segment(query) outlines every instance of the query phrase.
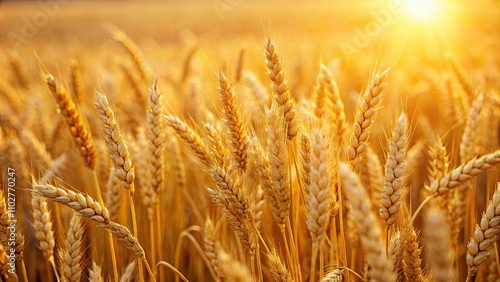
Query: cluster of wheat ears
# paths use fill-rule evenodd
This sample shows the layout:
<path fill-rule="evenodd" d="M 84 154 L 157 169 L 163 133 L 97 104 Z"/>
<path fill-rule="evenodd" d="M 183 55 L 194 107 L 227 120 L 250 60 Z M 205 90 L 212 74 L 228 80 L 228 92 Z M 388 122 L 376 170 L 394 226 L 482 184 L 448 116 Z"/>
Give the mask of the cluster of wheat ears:
<path fill-rule="evenodd" d="M 162 82 L 154 75 L 137 46 L 125 33 L 116 31 L 113 35 L 129 56 L 131 64 L 121 66 L 135 96 L 109 95 L 100 89 L 90 98 L 83 85 L 96 85 L 86 80 L 78 62 L 72 62 L 68 88 L 37 56 L 42 81 L 29 79 L 19 58 L 10 59 L 12 80 L 1 80 L 0 144 L 3 185 L 8 167 L 16 170 L 18 224 L 14 248 L 9 243 L 10 233 L 6 196 L 0 194 L 0 273 L 5 281 L 172 281 L 375 281 L 500 281 L 497 240 L 500 233 L 500 188 L 497 165 L 500 161 L 498 136 L 500 99 L 499 92 L 484 93 L 476 87 L 454 57 L 447 56 L 449 89 L 439 94 L 447 103 L 436 108 L 446 108 L 455 125 L 447 132 L 437 132 L 429 122 L 424 134 L 415 134 L 415 118 L 401 103 L 389 124 L 381 124 L 377 119 L 389 109 L 381 107 L 386 89 L 398 65 L 374 75 L 361 93 L 354 112 L 345 112 L 340 88 L 330 67 L 320 65 L 311 96 L 298 101 L 291 92 L 281 59 L 274 42 L 268 38 L 264 44 L 264 60 L 270 87 L 255 73 L 245 67 L 245 53 L 241 52 L 233 76 L 219 71 L 216 78 L 218 100 L 203 108 L 195 97 L 182 108 L 170 105 L 161 86 L 176 81 Z M 32 99 L 16 94 L 34 85 L 44 85 L 44 93 Z M 370 135 L 375 126 L 385 130 L 386 140 L 373 140 Z M 15 248 L 16 274 L 8 272 L 11 249 Z M 185 67 L 180 84 L 188 81 L 190 67 Z M 39 97 L 53 97 L 44 104 Z"/>

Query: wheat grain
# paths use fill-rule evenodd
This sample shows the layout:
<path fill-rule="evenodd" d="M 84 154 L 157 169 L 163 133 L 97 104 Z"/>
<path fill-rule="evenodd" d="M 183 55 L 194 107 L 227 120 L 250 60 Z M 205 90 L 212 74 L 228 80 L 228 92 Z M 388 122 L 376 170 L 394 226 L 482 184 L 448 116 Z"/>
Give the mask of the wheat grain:
<path fill-rule="evenodd" d="M 274 191 L 273 181 L 271 178 L 271 168 L 269 160 L 261 145 L 257 141 L 253 143 L 252 158 L 254 162 L 254 170 L 258 176 L 263 189 L 265 198 L 269 204 L 273 216 L 278 225 L 284 226 L 285 222 L 285 218 L 281 216 L 280 207 L 277 196 Z"/>
<path fill-rule="evenodd" d="M 134 260 L 128 264 L 123 273 L 120 279 L 120 282 L 127 282 L 138 281 L 137 264 L 137 260 Z"/>
<path fill-rule="evenodd" d="M 216 237 L 215 230 L 213 223 L 208 217 L 205 222 L 204 230 L 203 235 L 203 248 L 205 255 L 209 260 L 212 267 L 219 278 L 223 278 L 224 274 L 222 270 L 218 256 L 217 249 L 219 244 Z"/>
<path fill-rule="evenodd" d="M 106 143 L 108 152 L 115 166 L 115 174 L 120 180 L 125 189 L 129 190 L 130 195 L 133 195 L 135 191 L 134 184 L 135 174 L 134 169 L 128 148 L 124 141 L 118 124 L 115 118 L 114 113 L 111 108 L 106 97 L 100 93 L 96 91 L 96 98 L 97 102 L 94 104 L 99 114 L 99 117 L 101 121 L 101 125 Z"/>
<path fill-rule="evenodd" d="M 210 188 L 207 188 L 213 202 L 223 208 L 223 212 L 226 216 L 229 224 L 244 246 L 248 248 L 250 254 L 253 255 L 256 249 L 256 228 L 255 230 L 253 215 L 251 211 L 248 199 L 242 187 L 230 176 L 228 172 L 221 168 L 214 168 L 209 171 L 218 188 L 217 191 Z"/>
<path fill-rule="evenodd" d="M 202 138 L 188 125 L 178 118 L 170 115 L 165 116 L 165 117 L 169 126 L 173 128 L 181 139 L 183 139 L 190 147 L 204 165 L 208 167 L 211 165 L 212 161 L 209 153 L 205 146 Z"/>
<path fill-rule="evenodd" d="M 261 231 L 262 222 L 262 218 L 264 211 L 264 192 L 261 185 L 257 185 L 255 189 L 255 198 L 252 205 L 252 213 L 254 217 L 255 226 L 258 231 Z"/>
<path fill-rule="evenodd" d="M 442 139 L 438 134 L 434 143 L 430 148 L 428 153 L 430 158 L 429 165 L 430 163 L 429 174 L 429 183 L 439 179 L 445 175 L 448 171 L 450 167 L 450 162 L 449 157 L 446 146 L 444 145 Z"/>
<path fill-rule="evenodd" d="M 295 116 L 295 106 L 290 94 L 287 81 L 285 80 L 282 63 L 277 52 L 276 53 L 274 44 L 269 37 L 265 44 L 266 65 L 268 69 L 268 76 L 272 83 L 274 97 L 282 111 L 283 116 L 286 123 L 286 130 L 287 138 L 291 140 L 298 134 L 297 118 Z"/>
<path fill-rule="evenodd" d="M 84 92 L 83 88 L 83 84 L 82 75 L 79 62 L 77 60 L 73 60 L 71 63 L 70 69 L 71 79 L 71 83 L 72 91 L 77 102 L 78 101 L 83 102 L 82 100 Z"/>
<path fill-rule="evenodd" d="M 468 267 L 468 272 L 467 277 L 470 278 L 474 277 L 482 263 L 486 260 L 490 252 L 494 253 L 493 246 L 499 237 L 500 233 L 500 183 L 497 183 L 497 187 L 491 201 L 483 214 L 479 224 L 476 227 L 468 245 L 467 246 L 467 253 L 466 260 Z"/>
<path fill-rule="evenodd" d="M 225 117 L 225 123 L 229 130 L 230 134 L 230 139 L 233 151 L 232 155 L 239 169 L 243 172 L 246 170 L 247 162 L 247 158 L 248 140 L 241 117 L 240 112 L 236 104 L 236 99 L 234 91 L 228 82 L 225 76 L 221 73 L 218 78 L 219 84 L 219 92 L 221 95 L 221 100 L 223 105 Z"/>
<path fill-rule="evenodd" d="M 500 150 L 495 151 L 495 152 L 483 155 L 478 158 L 474 158 L 466 163 L 463 164 L 457 167 L 439 179 L 432 182 L 429 187 L 430 191 L 436 195 L 442 195 L 448 192 L 449 190 L 457 188 L 460 184 L 469 180 L 483 171 L 491 168 L 500 162 Z"/>
<path fill-rule="evenodd" d="M 474 87 L 471 85 L 473 85 L 464 70 L 459 64 L 456 58 L 447 52 L 444 56 L 456 77 L 461 87 L 463 88 L 469 99 L 473 99 L 475 95 Z"/>
<path fill-rule="evenodd" d="M 289 215 L 291 203 L 291 191 L 288 166 L 289 160 L 288 151 L 286 145 L 286 136 L 282 131 L 283 117 L 281 113 L 281 110 L 276 103 L 273 103 L 270 109 L 266 110 L 266 114 L 268 123 L 266 128 L 268 157 L 270 166 L 270 176 L 272 184 L 272 192 L 277 204 L 277 213 L 274 217 L 279 219 L 277 223 L 283 230 L 285 221 Z"/>
<path fill-rule="evenodd" d="M 384 185 L 384 174 L 383 167 L 378 156 L 372 148 L 373 147 L 369 146 L 366 151 L 366 157 L 362 159 L 361 165 L 360 176 L 364 186 L 367 190 L 371 201 L 374 207 L 378 207 L 380 203 L 380 199 L 381 191 Z"/>
<path fill-rule="evenodd" d="M 402 229 L 401 233 L 403 253 L 403 265 L 404 275 L 408 281 L 423 281 L 423 275 L 421 267 L 421 260 L 420 256 L 421 252 L 417 239 L 417 235 L 411 223 L 406 221 Z"/>
<path fill-rule="evenodd" d="M 39 248 L 42 252 L 44 257 L 49 261 L 54 261 L 53 252 L 55 245 L 55 241 L 51 213 L 48 208 L 48 204 L 45 198 L 36 195 L 32 195 L 31 203 L 32 207 L 33 215 L 33 223 L 32 223 L 36 239 L 37 239 L 39 244 Z"/>
<path fill-rule="evenodd" d="M 310 173 L 311 179 L 309 188 L 306 191 L 307 227 L 310 232 L 312 238 L 313 244 L 317 244 L 321 246 L 326 234 L 327 229 L 329 224 L 332 211 L 336 201 L 336 196 L 333 190 L 333 184 L 329 176 L 331 169 L 330 151 L 324 130 L 317 129 L 313 131 L 311 138 L 311 158 Z"/>
<path fill-rule="evenodd" d="M 185 189 L 187 184 L 186 168 L 185 167 L 182 153 L 176 136 L 171 136 L 169 139 L 168 146 L 175 174 L 175 180 L 178 189 Z"/>
<path fill-rule="evenodd" d="M 326 97 L 327 93 L 326 91 L 326 87 L 324 84 L 321 76 L 322 76 L 321 72 L 317 74 L 316 82 L 314 88 L 314 114 L 317 118 L 318 120 L 322 121 L 324 116 L 325 116 L 326 110 Z"/>
<path fill-rule="evenodd" d="M 460 160 L 464 162 L 469 160 L 477 154 L 478 135 L 473 131 L 476 131 L 481 121 L 481 111 L 483 107 L 483 95 L 481 92 L 476 98 L 473 103 L 464 128 L 459 148 L 459 152 Z"/>
<path fill-rule="evenodd" d="M 327 97 L 333 118 L 333 122 L 336 123 L 337 133 L 340 137 L 340 145 L 345 138 L 344 136 L 347 129 L 347 124 L 344 109 L 344 105 L 339 92 L 338 86 L 334 79 L 332 72 L 325 66 L 321 64 L 321 72 L 320 83 L 324 85 L 325 87 Z"/>
<path fill-rule="evenodd" d="M 80 281 L 82 274 L 81 260 L 83 255 L 82 244 L 83 231 L 81 219 L 76 213 L 73 213 L 70 222 L 69 228 L 66 236 L 63 242 L 63 248 L 59 250 L 58 255 L 60 260 L 60 264 L 59 268 L 60 270 L 61 280 L 64 281 L 76 282 Z"/>
<path fill-rule="evenodd" d="M 454 281 L 453 268 L 453 254 L 451 246 L 450 231 L 447 224 L 445 215 L 441 209 L 435 205 L 431 205 L 425 214 L 424 219 L 424 235 L 426 239 L 426 248 L 428 251 L 428 257 L 432 267 L 433 281 Z"/>
<path fill-rule="evenodd" d="M 88 278 L 89 282 L 104 282 L 104 280 L 102 276 L 102 270 L 100 266 L 95 263 L 97 262 L 93 261 L 92 260 L 92 265 L 90 269 L 89 270 L 89 274 Z"/>
<path fill-rule="evenodd" d="M 114 171 L 115 168 L 112 167 L 109 172 L 108 180 L 107 180 L 105 193 L 104 197 L 105 203 L 108 208 L 110 216 L 112 220 L 117 220 L 120 213 L 121 197 L 122 197 L 119 191 L 120 186 L 121 188 L 121 183 Z"/>
<path fill-rule="evenodd" d="M 397 276 L 396 282 L 397 281 L 399 282 L 404 281 L 403 262 L 403 244 L 402 239 L 401 232 L 397 231 L 392 237 L 390 240 L 388 251 L 389 256 L 391 256 L 393 263 L 393 271 Z"/>
<path fill-rule="evenodd" d="M 322 278 L 321 282 L 342 282 L 343 280 L 344 279 L 342 274 L 343 270 L 338 269 L 334 269 L 328 273 Z"/>
<path fill-rule="evenodd" d="M 163 169 L 164 165 L 163 156 L 165 145 L 164 138 L 165 140 L 165 127 L 163 123 L 163 109 L 162 98 L 157 89 L 157 83 L 155 83 L 150 92 L 150 99 L 148 113 L 148 138 L 150 155 L 148 160 L 149 168 L 149 172 L 151 175 L 149 182 L 153 190 L 157 195 L 162 191 L 164 182 Z"/>
<path fill-rule="evenodd" d="M 250 87 L 251 91 L 254 95 L 256 101 L 263 107 L 264 107 L 268 104 L 269 100 L 269 95 L 264 86 L 259 80 L 254 73 L 246 70 L 244 71 L 243 72 L 243 76 L 247 85 Z"/>
<path fill-rule="evenodd" d="M 242 264 L 237 260 L 234 259 L 231 255 L 226 252 L 221 248 L 219 248 L 215 251 L 217 251 L 218 256 L 222 270 L 225 274 L 226 281 L 239 282 L 250 282 L 252 281 L 250 272 L 246 266 Z"/>
<path fill-rule="evenodd" d="M 29 147 L 29 152 L 33 161 L 44 167 L 48 168 L 48 167 L 52 166 L 53 159 L 43 143 L 29 130 L 23 130 L 21 134 L 21 140 L 24 146 Z"/>
<path fill-rule="evenodd" d="M 384 188 L 381 194 L 381 199 L 379 209 L 379 213 L 382 219 L 386 221 L 387 226 L 391 225 L 395 222 L 397 214 L 400 208 L 403 191 L 405 168 L 406 163 L 405 158 L 406 149 L 408 141 L 407 134 L 407 127 L 406 116 L 403 112 L 399 117 L 389 140 L 387 159 L 385 167 L 385 175 Z"/>
<path fill-rule="evenodd" d="M 275 282 L 292 282 L 293 280 L 291 275 L 275 249 L 272 249 L 271 253 L 267 255 L 269 266 L 272 276 Z"/>
<path fill-rule="evenodd" d="M 95 166 L 97 158 L 97 154 L 95 150 L 93 139 L 90 129 L 79 109 L 72 100 L 71 97 L 65 88 L 59 84 L 51 74 L 45 74 L 44 78 L 49 88 L 56 99 L 61 114 L 65 120 L 70 132 L 72 135 L 76 145 L 84 161 L 85 166 L 93 170 Z"/>
<path fill-rule="evenodd" d="M 128 229 L 124 226 L 111 221 L 110 221 L 108 209 L 97 201 L 89 196 L 63 188 L 54 186 L 49 184 L 34 184 L 32 190 L 34 194 L 38 195 L 67 206 L 79 213 L 83 217 L 88 218 L 98 223 L 97 227 L 101 227 L 112 233 L 118 240 L 124 243 L 126 247 L 141 258 L 146 257 L 143 249 L 138 242 L 136 237 L 132 235 Z"/>
<path fill-rule="evenodd" d="M 222 143 L 222 141 L 214 125 L 209 123 L 205 123 L 205 129 L 207 133 L 209 142 L 209 145 L 211 148 L 212 153 L 216 162 L 220 167 L 224 167 L 225 165 L 225 152 L 224 147 Z"/>
<path fill-rule="evenodd" d="M 121 44 L 125 49 L 133 61 L 142 78 L 143 82 L 148 82 L 151 76 L 150 71 L 148 67 L 144 62 L 144 60 L 139 48 L 124 32 L 120 31 L 114 31 L 113 34 L 113 38 Z"/>
<path fill-rule="evenodd" d="M 371 281 L 395 281 L 396 277 L 392 271 L 392 264 L 389 259 L 385 256 L 382 240 L 382 232 L 371 206 L 370 202 L 365 200 L 367 197 L 366 192 L 360 183 L 359 177 L 351 169 L 347 164 L 341 163 L 339 166 L 343 190 L 352 206 L 352 210 L 359 233 L 360 240 L 365 250 L 366 257 L 366 261 L 370 268 L 367 274 Z"/>
<path fill-rule="evenodd" d="M 382 100 L 382 93 L 386 85 L 386 81 L 389 69 L 388 69 L 379 75 L 375 75 L 367 90 L 365 92 L 360 98 L 358 102 L 352 132 L 349 141 L 349 145 L 346 152 L 348 160 L 353 167 L 356 167 L 365 151 L 368 145 L 368 140 L 371 130 L 371 126 L 374 121 L 374 117 Z"/>

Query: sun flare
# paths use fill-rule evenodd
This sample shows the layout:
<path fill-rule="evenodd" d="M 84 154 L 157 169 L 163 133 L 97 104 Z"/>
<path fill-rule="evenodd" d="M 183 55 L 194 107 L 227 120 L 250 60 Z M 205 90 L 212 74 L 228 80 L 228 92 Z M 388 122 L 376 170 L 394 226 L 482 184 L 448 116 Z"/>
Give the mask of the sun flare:
<path fill-rule="evenodd" d="M 418 1 L 414 0 L 404 0 L 404 8 L 406 12 L 409 16 L 415 20 L 430 20 L 435 19 L 440 12 L 441 7 L 440 6 L 439 1 L 433 0 L 422 0 Z"/>

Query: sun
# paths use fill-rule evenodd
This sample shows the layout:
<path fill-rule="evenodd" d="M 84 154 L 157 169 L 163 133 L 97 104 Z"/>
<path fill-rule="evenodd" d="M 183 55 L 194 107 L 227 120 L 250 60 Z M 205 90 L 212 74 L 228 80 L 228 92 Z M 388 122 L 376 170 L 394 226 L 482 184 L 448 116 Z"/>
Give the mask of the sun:
<path fill-rule="evenodd" d="M 426 19 L 426 21 L 435 19 L 440 13 L 440 8 L 439 1 L 433 0 L 403 0 L 404 9 L 409 16 L 415 20 L 421 21 Z"/>

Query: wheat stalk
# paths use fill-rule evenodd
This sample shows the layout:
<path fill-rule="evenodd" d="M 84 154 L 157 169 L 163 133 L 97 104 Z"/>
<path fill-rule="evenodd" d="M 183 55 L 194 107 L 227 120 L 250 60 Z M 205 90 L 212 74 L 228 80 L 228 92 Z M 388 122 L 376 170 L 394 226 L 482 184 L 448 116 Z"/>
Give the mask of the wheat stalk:
<path fill-rule="evenodd" d="M 92 265 L 90 269 L 89 268 L 89 273 L 88 278 L 89 282 L 104 282 L 104 280 L 102 276 L 102 268 L 94 261 L 92 261 Z"/>
<path fill-rule="evenodd" d="M 215 126 L 214 125 L 210 123 L 206 123 L 205 125 L 205 129 L 208 136 L 209 144 L 210 147 L 215 161 L 220 167 L 224 167 L 225 165 L 225 150 L 220 137 Z"/>
<path fill-rule="evenodd" d="M 324 85 L 326 92 L 326 96 L 329 102 L 329 105 L 332 115 L 333 122 L 336 123 L 337 133 L 340 137 L 339 139 L 341 145 L 344 138 L 345 133 L 347 129 L 347 125 L 346 118 L 344 110 L 344 105 L 340 95 L 340 91 L 331 71 L 324 65 L 322 64 L 320 68 L 322 76 L 320 78 L 320 83 Z"/>
<path fill-rule="evenodd" d="M 405 158 L 406 149 L 408 141 L 407 132 L 407 125 L 406 116 L 403 112 L 399 117 L 389 140 L 387 158 L 385 169 L 385 175 L 384 188 L 381 193 L 381 198 L 379 208 L 380 217 L 385 220 L 387 227 L 395 223 L 396 215 L 400 208 L 403 191 L 405 168 L 406 163 Z"/>
<path fill-rule="evenodd" d="M 388 69 L 379 75 L 375 75 L 368 88 L 359 100 L 357 105 L 354 124 L 349 141 L 349 145 L 346 152 L 348 160 L 353 167 L 356 167 L 365 151 L 368 146 L 368 139 L 370 135 L 371 129 L 374 119 L 376 113 L 382 100 L 382 93 L 386 85 L 386 81 L 389 69 Z"/>
<path fill-rule="evenodd" d="M 242 187 L 230 176 L 228 172 L 221 168 L 214 168 L 209 171 L 213 179 L 217 186 L 217 190 L 207 188 L 213 202 L 223 208 L 223 212 L 227 219 L 229 224 L 244 246 L 248 248 L 250 254 L 254 256 L 256 248 L 257 240 L 256 236 L 253 215 L 251 211 L 248 199 Z"/>
<path fill-rule="evenodd" d="M 121 183 L 119 179 L 116 175 L 114 171 L 114 166 L 109 171 L 108 179 L 106 184 L 106 188 L 104 200 L 105 203 L 108 208 L 110 216 L 112 220 L 117 220 L 120 213 L 121 195 L 119 192 L 120 186 L 121 188 Z"/>
<path fill-rule="evenodd" d="M 243 72 L 243 77 L 246 83 L 251 90 L 251 91 L 254 95 L 256 101 L 263 107 L 268 104 L 269 100 L 269 95 L 264 86 L 259 80 L 254 73 L 246 70 L 244 71 Z"/>
<path fill-rule="evenodd" d="M 84 94 L 83 85 L 82 75 L 79 62 L 76 60 L 72 60 L 70 68 L 71 80 L 71 85 L 74 96 L 75 97 L 77 101 L 82 101 L 83 95 Z"/>
<path fill-rule="evenodd" d="M 144 59 L 142 55 L 138 46 L 128 37 L 126 33 L 116 30 L 118 31 L 113 32 L 113 38 L 121 44 L 127 52 L 132 59 L 134 63 L 142 78 L 143 82 L 148 82 L 151 76 L 151 73 L 148 67 L 144 62 Z"/>
<path fill-rule="evenodd" d="M 448 155 L 446 146 L 443 143 L 443 141 L 439 135 L 438 135 L 433 145 L 429 149 L 428 153 L 430 158 L 429 163 L 430 166 L 428 170 L 429 176 L 429 182 L 433 183 L 432 182 L 439 179 L 445 175 L 449 171 L 450 165 L 449 155 Z"/>
<path fill-rule="evenodd" d="M 32 223 L 35 234 L 35 238 L 37 239 L 39 244 L 39 248 L 42 252 L 44 257 L 52 264 L 54 259 L 53 252 L 55 246 L 55 242 L 51 212 L 49 211 L 48 206 L 46 199 L 38 195 L 34 194 L 32 197 L 31 202 L 33 214 L 33 223 Z"/>
<path fill-rule="evenodd" d="M 273 248 L 271 252 L 272 253 L 267 254 L 268 262 L 270 271 L 275 282 L 292 282 L 293 280 L 291 275 L 283 261 L 281 259 L 276 250 Z"/>
<path fill-rule="evenodd" d="M 153 190 L 158 195 L 163 188 L 164 179 L 163 172 L 164 163 L 163 156 L 165 145 L 164 138 L 165 140 L 165 128 L 163 122 L 162 98 L 157 89 L 157 83 L 155 83 L 150 92 L 150 99 L 148 113 L 148 138 L 150 155 L 148 160 L 150 176 L 149 185 L 151 185 Z"/>
<path fill-rule="evenodd" d="M 128 264 L 120 278 L 120 282 L 138 281 L 137 270 L 137 262 L 138 261 L 134 260 Z"/>
<path fill-rule="evenodd" d="M 309 188 L 306 191 L 307 227 L 310 233 L 314 245 L 321 246 L 325 238 L 327 229 L 329 224 L 332 211 L 336 201 L 336 196 L 333 189 L 332 177 L 328 177 L 332 170 L 330 156 L 330 150 L 327 139 L 323 130 L 319 129 L 314 129 L 311 138 L 311 156 L 310 175 L 311 179 Z"/>
<path fill-rule="evenodd" d="M 461 87 L 463 88 L 469 99 L 472 99 L 475 95 L 475 93 L 473 85 L 468 76 L 460 65 L 455 57 L 448 53 L 447 52 L 444 56 L 456 77 Z"/>
<path fill-rule="evenodd" d="M 49 88 L 56 99 L 61 114 L 65 120 L 70 132 L 72 135 L 76 145 L 84 161 L 85 166 L 93 170 L 95 166 L 97 158 L 97 154 L 95 149 L 92 135 L 89 127 L 79 109 L 72 100 L 70 95 L 64 87 L 59 84 L 51 74 L 47 73 L 44 78 Z"/>
<path fill-rule="evenodd" d="M 176 132 L 180 138 L 184 140 L 198 157 L 203 164 L 208 167 L 211 165 L 212 161 L 209 153 L 202 138 L 188 125 L 178 118 L 170 115 L 165 116 L 165 117 L 169 126 L 173 128 Z"/>
<path fill-rule="evenodd" d="M 285 218 L 281 216 L 280 207 L 279 201 L 275 192 L 274 191 L 274 186 L 273 181 L 271 178 L 271 166 L 267 155 L 261 147 L 258 141 L 252 143 L 254 144 L 252 152 L 252 158 L 254 162 L 254 170 L 258 176 L 264 192 L 265 199 L 269 203 L 272 214 L 275 220 L 279 226 L 285 224 Z"/>
<path fill-rule="evenodd" d="M 401 234 L 403 253 L 403 266 L 404 274 L 405 278 L 409 281 L 424 281 L 423 274 L 421 267 L 421 260 L 420 256 L 421 252 L 417 239 L 417 235 L 410 221 L 406 221 L 402 229 Z"/>
<path fill-rule="evenodd" d="M 438 207 L 434 205 L 431 205 L 425 214 L 424 219 L 424 235 L 426 239 L 426 248 L 428 251 L 428 258 L 432 267 L 433 281 L 454 281 L 453 268 L 453 254 L 451 246 L 450 232 L 444 212 Z"/>
<path fill-rule="evenodd" d="M 108 209 L 90 196 L 77 192 L 72 191 L 65 188 L 58 187 L 48 184 L 35 184 L 32 191 L 35 195 L 49 199 L 67 206 L 76 211 L 81 216 L 89 219 L 97 223 L 97 226 L 105 229 L 113 234 L 116 239 L 124 243 L 126 247 L 140 258 L 144 258 L 145 254 L 136 237 L 132 235 L 128 229 L 124 226 L 111 221 L 109 215 Z"/>
<path fill-rule="evenodd" d="M 289 91 L 288 84 L 284 77 L 283 66 L 278 54 L 275 50 L 275 46 L 269 37 L 265 44 L 266 65 L 268 69 L 268 76 L 271 80 L 274 97 L 279 106 L 282 110 L 282 113 L 285 121 L 287 138 L 291 140 L 298 134 L 297 118 L 295 116 L 295 107 Z"/>
<path fill-rule="evenodd" d="M 271 180 L 273 197 L 276 199 L 277 210 L 275 213 L 275 219 L 278 218 L 278 224 L 283 231 L 286 219 L 289 215 L 291 203 L 291 191 L 288 165 L 289 161 L 288 150 L 286 146 L 286 137 L 282 130 L 284 121 L 281 112 L 281 110 L 276 103 L 273 103 L 270 109 L 266 109 L 267 125 L 266 129 L 267 137 L 267 146 L 270 169 L 269 171 Z"/>
<path fill-rule="evenodd" d="M 31 131 L 27 130 L 23 130 L 21 134 L 21 140 L 24 146 L 29 147 L 29 152 L 33 161 L 34 161 L 40 165 L 47 168 L 51 166 L 54 160 L 50 154 L 47 150 L 45 146 Z"/>
<path fill-rule="evenodd" d="M 123 187 L 128 190 L 131 196 L 133 195 L 135 191 L 134 184 L 135 174 L 129 150 L 122 137 L 119 126 L 115 118 L 114 112 L 112 110 L 106 97 L 100 93 L 96 91 L 96 102 L 94 105 L 98 112 L 107 147 L 108 152 L 114 164 L 116 176 L 120 179 Z"/>
<path fill-rule="evenodd" d="M 318 120 L 322 121 L 322 120 L 326 113 L 326 96 L 327 94 L 326 87 L 322 80 L 322 75 L 320 71 L 317 76 L 314 88 L 314 92 L 313 96 L 314 102 L 314 114 Z"/>
<path fill-rule="evenodd" d="M 362 181 L 364 186 L 367 190 L 371 201 L 374 207 L 378 207 L 380 204 L 380 199 L 381 191 L 384 186 L 385 177 L 384 172 L 384 168 L 378 156 L 371 146 L 368 146 L 366 152 L 366 157 L 362 159 L 360 174 L 360 177 Z"/>
<path fill-rule="evenodd" d="M 464 162 L 469 160 L 477 154 L 477 145 L 479 137 L 475 132 L 477 129 L 481 121 L 481 111 L 483 107 L 483 95 L 484 94 L 480 93 L 473 102 L 472 106 L 470 110 L 469 115 L 464 128 L 459 148 L 459 156 L 461 161 Z"/>
<path fill-rule="evenodd" d="M 342 282 L 343 280 L 342 270 L 338 269 L 334 269 L 325 275 L 321 280 L 321 282 Z"/>
<path fill-rule="evenodd" d="M 491 168 L 500 162 L 500 150 L 495 151 L 495 152 L 483 155 L 478 158 L 474 158 L 466 163 L 462 164 L 440 178 L 432 182 L 429 186 L 431 193 L 438 195 L 442 195 L 446 193 L 450 190 L 457 188 L 460 184 L 469 180 L 483 171 Z"/>
<path fill-rule="evenodd" d="M 397 231 L 398 232 L 394 233 L 390 241 L 388 249 L 388 255 L 392 258 L 393 264 L 393 270 L 392 270 L 397 276 L 396 282 L 397 281 L 399 282 L 404 280 L 403 265 L 403 244 L 402 239 L 401 232 Z"/>
<path fill-rule="evenodd" d="M 468 272 L 467 276 L 468 280 L 474 277 L 482 263 L 486 260 L 491 252 L 496 253 L 493 248 L 495 243 L 498 239 L 500 234 L 500 183 L 497 183 L 497 188 L 493 195 L 492 199 L 482 216 L 480 223 L 476 227 L 468 245 L 467 246 L 466 262 L 468 266 Z"/>
<path fill-rule="evenodd" d="M 206 256 L 210 262 L 211 267 L 212 267 L 217 275 L 220 279 L 224 277 L 224 274 L 222 270 L 218 256 L 217 249 L 218 243 L 215 232 L 215 228 L 212 221 L 208 217 L 205 222 L 204 230 L 203 235 L 203 249 Z"/>
<path fill-rule="evenodd" d="M 233 151 L 233 157 L 240 171 L 244 172 L 246 170 L 247 162 L 248 139 L 246 133 L 239 110 L 236 104 L 236 97 L 232 88 L 228 83 L 227 78 L 221 73 L 218 78 L 219 84 L 219 92 L 221 95 L 221 100 L 223 105 L 225 118 L 225 123 L 230 133 L 230 139 Z"/>
<path fill-rule="evenodd" d="M 66 236 L 63 242 L 63 248 L 59 250 L 58 255 L 60 262 L 60 266 L 61 280 L 64 281 L 76 282 L 80 281 L 82 274 L 82 268 L 81 261 L 83 253 L 82 250 L 82 243 L 83 231 L 81 218 L 79 217 L 77 213 L 73 213 L 70 222 L 69 228 Z"/>
<path fill-rule="evenodd" d="M 255 189 L 255 198 L 252 205 L 252 213 L 254 217 L 255 226 L 258 231 L 261 231 L 263 212 L 264 214 L 264 192 L 261 185 L 257 185 Z"/>
<path fill-rule="evenodd" d="M 225 274 L 225 281 L 240 282 L 250 282 L 252 281 L 250 272 L 246 266 L 242 264 L 237 260 L 236 260 L 229 254 L 221 248 L 217 248 L 217 255 L 220 261 L 220 265 L 222 270 Z"/>
<path fill-rule="evenodd" d="M 370 267 L 367 274 L 369 278 L 375 281 L 395 281 L 396 277 L 392 271 L 392 264 L 389 259 L 385 256 L 382 232 L 371 206 L 371 202 L 364 200 L 368 197 L 365 190 L 361 185 L 358 175 L 345 163 L 340 163 L 339 165 L 343 191 L 347 197 L 352 207 L 352 210 L 358 230 L 358 234 L 365 251 L 366 257 L 366 262 Z"/>

